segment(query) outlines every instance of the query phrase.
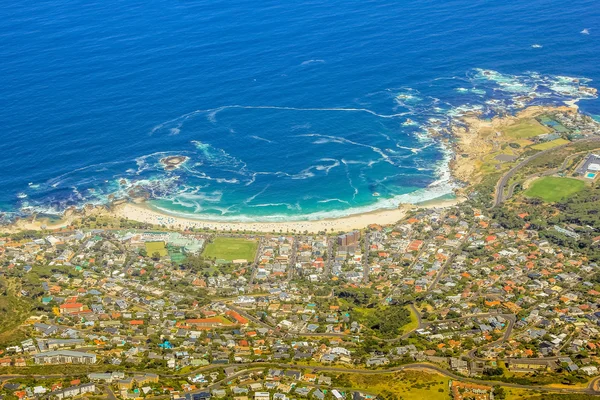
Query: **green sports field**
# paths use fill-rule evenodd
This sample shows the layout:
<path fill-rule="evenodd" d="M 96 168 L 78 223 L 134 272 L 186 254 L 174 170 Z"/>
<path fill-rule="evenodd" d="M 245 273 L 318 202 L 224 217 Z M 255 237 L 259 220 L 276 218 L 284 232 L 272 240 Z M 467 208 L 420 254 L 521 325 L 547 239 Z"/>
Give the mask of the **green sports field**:
<path fill-rule="evenodd" d="M 556 202 L 567 198 L 584 189 L 585 185 L 583 181 L 571 178 L 551 177 L 546 177 L 535 180 L 524 193 L 526 196 L 539 198 L 547 202 Z"/>
<path fill-rule="evenodd" d="M 550 132 L 550 129 L 542 125 L 534 119 L 523 119 L 515 124 L 508 127 L 504 129 L 505 134 L 509 137 L 516 139 L 522 139 L 534 137 L 543 134 Z"/>
<path fill-rule="evenodd" d="M 202 254 L 205 257 L 225 260 L 230 261 L 238 259 L 244 259 L 249 262 L 253 262 L 258 246 L 258 242 L 255 240 L 249 240 L 241 238 L 215 237 L 212 242 L 207 244 Z"/>

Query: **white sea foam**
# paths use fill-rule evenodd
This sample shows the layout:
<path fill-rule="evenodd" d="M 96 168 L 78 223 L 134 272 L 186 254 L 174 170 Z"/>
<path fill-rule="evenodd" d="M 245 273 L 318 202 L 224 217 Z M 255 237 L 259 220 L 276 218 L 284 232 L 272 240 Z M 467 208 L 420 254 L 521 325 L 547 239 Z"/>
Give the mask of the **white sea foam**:
<path fill-rule="evenodd" d="M 333 199 L 328 199 L 316 201 L 319 203 L 324 203 L 337 202 L 349 205 L 351 204 L 347 201 L 335 198 Z"/>
<path fill-rule="evenodd" d="M 310 65 L 313 64 L 322 64 L 326 62 L 325 60 L 321 59 L 312 59 L 304 61 L 299 65 L 304 66 Z"/>
<path fill-rule="evenodd" d="M 163 208 L 151 203 L 150 206 L 167 214 L 186 218 L 206 221 L 233 222 L 265 222 L 306 221 L 345 217 L 383 209 L 397 209 L 400 204 L 416 204 L 434 200 L 453 193 L 453 187 L 450 185 L 436 185 L 438 186 L 421 189 L 414 192 L 385 199 L 380 197 L 373 203 L 369 205 L 348 208 L 341 210 L 335 210 L 318 212 L 303 214 L 273 214 L 266 216 L 244 215 L 217 216 L 210 214 L 201 214 L 201 215 L 179 212 Z M 298 204 L 294 205 L 286 203 L 267 203 L 254 205 L 251 207 L 266 207 L 285 206 L 288 210 L 297 211 L 302 211 Z"/>
<path fill-rule="evenodd" d="M 270 186 L 271 185 L 266 185 L 262 190 L 246 199 L 244 202 L 244 204 L 248 204 L 254 200 L 259 196 L 263 194 Z"/>
<path fill-rule="evenodd" d="M 459 106 L 448 111 L 448 115 L 452 117 L 457 117 L 461 116 L 475 112 L 480 112 L 484 110 L 484 106 L 477 104 L 464 104 L 466 105 Z M 442 124 L 442 121 L 436 120 L 432 123 L 438 124 Z"/>
<path fill-rule="evenodd" d="M 228 105 L 212 109 L 198 110 L 187 113 L 175 118 L 154 126 L 151 130 L 150 134 L 156 133 L 164 129 L 170 129 L 174 128 L 181 129 L 184 123 L 188 120 L 200 115 L 206 115 L 207 120 L 213 123 L 217 122 L 217 114 L 226 110 L 236 109 L 257 110 L 274 110 L 287 111 L 310 112 L 337 112 L 366 113 L 375 116 L 379 118 L 388 119 L 396 118 L 408 115 L 408 112 L 388 114 L 381 114 L 366 108 L 322 107 L 324 108 L 309 108 L 265 105 L 260 106 L 238 105 Z"/>
<path fill-rule="evenodd" d="M 202 206 L 199 202 L 195 201 L 185 201 L 185 200 L 178 197 L 177 197 L 170 200 L 174 205 L 177 205 L 193 209 L 194 214 L 195 213 L 200 213 L 204 210 Z M 163 207 L 163 211 L 165 210 Z"/>
<path fill-rule="evenodd" d="M 310 137 L 315 137 L 329 140 L 338 143 L 349 144 L 369 148 L 376 153 L 380 155 L 382 159 L 391 164 L 394 165 L 396 164 L 391 160 L 389 156 L 379 148 L 375 146 L 365 144 L 357 142 L 345 138 L 323 135 L 314 133 L 312 134 L 305 134 L 299 136 Z M 316 144 L 322 144 L 326 142 L 321 142 Z"/>
<path fill-rule="evenodd" d="M 274 143 L 273 141 L 265 138 L 260 137 L 260 136 L 253 135 L 251 136 L 250 137 L 257 140 L 262 141 L 269 143 Z"/>
<path fill-rule="evenodd" d="M 306 169 L 299 172 L 299 173 L 292 175 L 290 175 L 290 178 L 296 180 L 302 180 L 311 178 L 315 176 L 316 175 L 312 172 L 311 171 L 312 167 L 310 167 Z"/>
<path fill-rule="evenodd" d="M 252 173 L 250 174 L 250 178 L 245 184 L 245 186 L 249 186 L 255 182 L 256 180 L 257 173 Z"/>
<path fill-rule="evenodd" d="M 423 148 L 403 146 L 399 141 L 396 148 L 408 150 L 415 155 L 428 146 L 440 144 L 434 132 L 446 134 L 453 118 L 475 111 L 484 113 L 509 112 L 528 105 L 535 99 L 537 105 L 544 98 L 554 103 L 594 97 L 592 92 L 581 91 L 581 85 L 587 83 L 588 79 L 527 73 L 520 75 L 503 74 L 497 71 L 477 69 L 462 77 L 450 78 L 461 82 L 457 91 L 483 96 L 493 92 L 498 99 L 473 98 L 471 105 L 452 105 L 407 89 L 391 90 L 388 96 L 397 103 L 391 110 L 397 111 L 400 105 L 407 108 L 409 112 L 382 114 L 367 108 L 304 108 L 273 106 L 255 106 L 233 105 L 189 113 L 155 126 L 151 132 L 180 133 L 187 120 L 203 115 L 216 124 L 219 112 L 236 109 L 255 110 L 272 110 L 302 112 L 352 112 L 369 114 L 376 117 L 389 119 L 409 116 L 419 121 L 419 132 L 408 132 L 421 143 Z M 330 135 L 309 134 L 314 138 L 313 144 L 347 144 L 371 149 L 380 158 L 366 161 L 341 160 L 345 167 L 349 185 L 355 198 L 359 191 L 352 179 L 365 179 L 365 169 L 383 161 L 402 169 L 409 169 L 421 172 L 430 171 L 435 173 L 436 180 L 428 187 L 406 195 L 389 199 L 379 198 L 376 204 L 364 207 L 387 208 L 388 201 L 419 202 L 450 193 L 453 186 L 448 166 L 450 149 L 441 149 L 444 155 L 441 161 L 432 167 L 416 157 L 414 165 L 404 165 L 396 159 L 399 152 L 392 149 L 383 149 L 372 145 Z M 194 177 L 220 183 L 244 183 L 250 186 L 261 174 L 296 179 L 308 179 L 320 171 L 326 175 L 341 162 L 335 159 L 322 159 L 317 163 L 295 174 L 283 172 L 254 172 L 247 169 L 246 164 L 223 150 L 198 141 L 194 143 L 197 149 L 189 156 L 194 159 L 182 169 L 181 174 L 188 173 Z M 85 179 L 75 180 L 75 173 L 94 168 L 98 171 L 108 170 L 108 164 L 87 166 L 47 181 L 48 187 L 70 186 L 76 183 L 71 197 L 53 206 L 59 208 L 71 201 L 106 202 L 111 187 L 116 190 L 116 197 L 126 197 L 128 190 L 137 186 L 145 188 L 153 198 L 165 198 L 181 191 L 182 181 L 175 175 L 171 183 L 158 183 L 152 180 L 160 180 L 175 174 L 165 172 L 158 162 L 160 157 L 173 152 L 163 152 L 137 158 L 138 170 L 128 169 L 128 175 L 135 173 L 148 177 L 150 171 L 158 173 L 152 179 L 133 181 L 122 186 L 112 181 L 108 181 L 106 187 L 100 187 L 97 192 L 76 190 Z M 194 210 L 199 208 L 201 202 L 205 207 L 218 204 L 222 199 L 212 201 L 194 196 L 203 195 L 201 191 L 184 187 L 184 196 L 174 196 Z M 291 130 L 310 129 L 310 124 L 294 125 Z M 230 207 L 220 210 L 221 214 L 232 214 Z M 349 208 L 345 215 L 356 213 L 357 208 Z M 351 170 L 347 167 L 354 164 L 365 165 Z M 259 136 L 252 136 L 254 140 L 271 141 Z M 291 210 L 298 211 L 299 205 L 289 205 Z M 244 217 L 228 215 L 233 221 Z M 383 137 L 391 139 L 387 133 L 378 132 Z M 327 199 L 319 202 L 337 201 L 341 199 Z M 257 195 L 248 197 L 247 202 L 254 200 Z M 290 215 L 282 215 L 281 219 L 290 219 Z M 199 215 L 199 219 L 206 219 L 204 215 Z M 413 125 L 400 122 L 405 126 Z M 223 176 L 217 171 L 223 170 Z M 411 172 L 406 175 L 419 174 Z"/>
<path fill-rule="evenodd" d="M 235 184 L 239 184 L 240 180 L 236 178 L 218 178 L 212 177 L 206 174 L 206 173 L 201 172 L 199 173 L 193 173 L 192 175 L 200 179 L 202 179 L 212 181 L 219 183 Z"/>
<path fill-rule="evenodd" d="M 422 148 L 415 148 L 403 146 L 397 143 L 396 142 L 396 147 L 399 148 L 407 150 L 410 150 L 412 153 L 417 154 L 422 151 Z"/>
<path fill-rule="evenodd" d="M 373 160 L 365 161 L 355 160 L 351 160 L 341 159 L 341 160 L 343 164 L 352 165 L 364 165 L 368 167 L 370 167 L 383 161 L 382 159 Z"/>
<path fill-rule="evenodd" d="M 354 201 L 359 192 L 358 188 L 355 187 L 353 183 L 353 181 L 351 177 L 350 172 L 348 165 L 349 164 L 342 159 L 342 161 L 345 167 L 347 179 L 348 179 L 349 185 L 353 190 L 353 194 L 352 198 Z"/>
<path fill-rule="evenodd" d="M 301 211 L 301 207 L 298 203 L 294 204 L 286 203 L 266 203 L 264 204 L 259 204 L 249 206 L 251 207 L 272 207 L 285 206 L 288 210 L 297 211 Z"/>
<path fill-rule="evenodd" d="M 181 199 L 194 200 L 196 201 L 211 202 L 217 203 L 221 201 L 223 194 L 221 191 L 215 191 L 208 193 L 183 193 L 179 192 L 176 197 Z"/>
<path fill-rule="evenodd" d="M 54 178 L 49 179 L 45 184 L 55 187 L 59 186 L 65 179 L 77 173 L 95 168 L 97 171 L 108 166 L 124 163 L 121 161 L 114 161 L 110 162 L 94 164 L 78 168 L 60 175 Z"/>
<path fill-rule="evenodd" d="M 195 213 L 206 211 L 212 209 L 218 209 L 222 211 L 227 210 L 217 206 L 221 201 L 223 194 L 221 191 L 216 191 L 201 193 L 199 193 L 195 188 L 192 193 L 188 192 L 180 192 L 173 196 L 167 196 L 162 199 L 170 201 L 174 204 L 189 208 L 193 208 Z M 222 212 L 223 215 L 226 212 Z"/>
<path fill-rule="evenodd" d="M 317 161 L 327 162 L 331 162 L 331 164 L 329 165 L 318 165 L 314 167 L 316 169 L 320 171 L 325 171 L 326 175 L 328 175 L 331 169 L 340 166 L 340 162 L 336 159 L 327 158 L 324 158 Z"/>

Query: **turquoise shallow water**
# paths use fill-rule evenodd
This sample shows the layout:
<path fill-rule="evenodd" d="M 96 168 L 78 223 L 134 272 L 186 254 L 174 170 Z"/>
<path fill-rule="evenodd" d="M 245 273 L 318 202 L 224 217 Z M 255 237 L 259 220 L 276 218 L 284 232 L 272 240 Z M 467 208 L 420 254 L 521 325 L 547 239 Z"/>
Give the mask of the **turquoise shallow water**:
<path fill-rule="evenodd" d="M 32 212 L 61 213 L 66 207 L 109 203 L 112 199 L 145 192 L 154 207 L 170 213 L 208 219 L 261 220 L 321 218 L 395 206 L 400 202 L 421 202 L 449 194 L 456 185 L 448 174 L 449 149 L 439 140 L 457 115 L 476 109 L 488 116 L 533 104 L 558 104 L 573 98 L 588 97 L 577 89 L 582 82 L 593 86 L 600 77 L 598 58 L 600 12 L 594 1 L 575 1 L 567 8 L 559 0 L 522 2 L 413 1 L 409 2 L 315 1 L 265 2 L 235 1 L 47 1 L 6 3 L 0 19 L 0 152 L 0 210 L 7 219 Z M 190 159 L 178 170 L 164 171 L 159 160 L 167 155 L 185 155 Z M 584 112 L 600 115 L 599 102 L 590 98 L 579 102 Z"/>

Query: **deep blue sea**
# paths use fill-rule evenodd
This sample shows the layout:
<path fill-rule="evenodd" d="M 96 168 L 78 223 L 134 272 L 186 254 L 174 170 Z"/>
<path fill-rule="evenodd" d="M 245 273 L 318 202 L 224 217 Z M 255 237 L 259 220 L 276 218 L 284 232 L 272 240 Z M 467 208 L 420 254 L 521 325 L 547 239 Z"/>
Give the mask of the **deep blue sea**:
<path fill-rule="evenodd" d="M 600 7 L 597 0 L 543 0 L 515 1 L 457 0 L 373 1 L 357 0 L 259 1 L 237 0 L 17 0 L 2 3 L 0 14 L 0 208 L 6 218 L 30 212 L 61 213 L 66 207 L 105 203 L 142 192 L 151 197 L 151 205 L 168 212 L 205 218 L 243 220 L 306 218 L 341 215 L 449 195 L 457 184 L 448 175 L 449 150 L 434 132 L 444 133 L 454 117 L 473 109 L 490 116 L 532 104 L 549 104 L 582 97 L 579 84 L 600 87 Z M 179 169 L 165 172 L 159 160 L 172 154 L 189 157 Z M 585 113 L 600 115 L 600 101 L 585 98 L 578 103 Z"/>

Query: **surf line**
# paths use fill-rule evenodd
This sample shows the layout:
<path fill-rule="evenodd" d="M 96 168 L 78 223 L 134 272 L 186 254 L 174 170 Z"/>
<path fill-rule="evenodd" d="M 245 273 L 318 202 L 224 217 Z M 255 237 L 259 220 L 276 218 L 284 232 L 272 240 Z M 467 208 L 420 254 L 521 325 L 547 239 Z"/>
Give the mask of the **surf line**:
<path fill-rule="evenodd" d="M 228 105 L 212 109 L 200 110 L 196 110 L 160 124 L 159 124 L 152 128 L 150 135 L 164 128 L 173 124 L 178 124 L 176 128 L 180 128 L 185 121 L 201 114 L 208 114 L 208 117 L 211 122 L 216 122 L 216 116 L 219 112 L 231 109 L 242 109 L 273 110 L 319 112 L 360 112 L 370 114 L 379 118 L 391 119 L 405 116 L 411 114 L 408 112 L 389 114 L 380 114 L 365 108 L 347 108 L 339 107 L 317 108 L 308 108 L 281 106 L 256 106 L 234 105 Z"/>

